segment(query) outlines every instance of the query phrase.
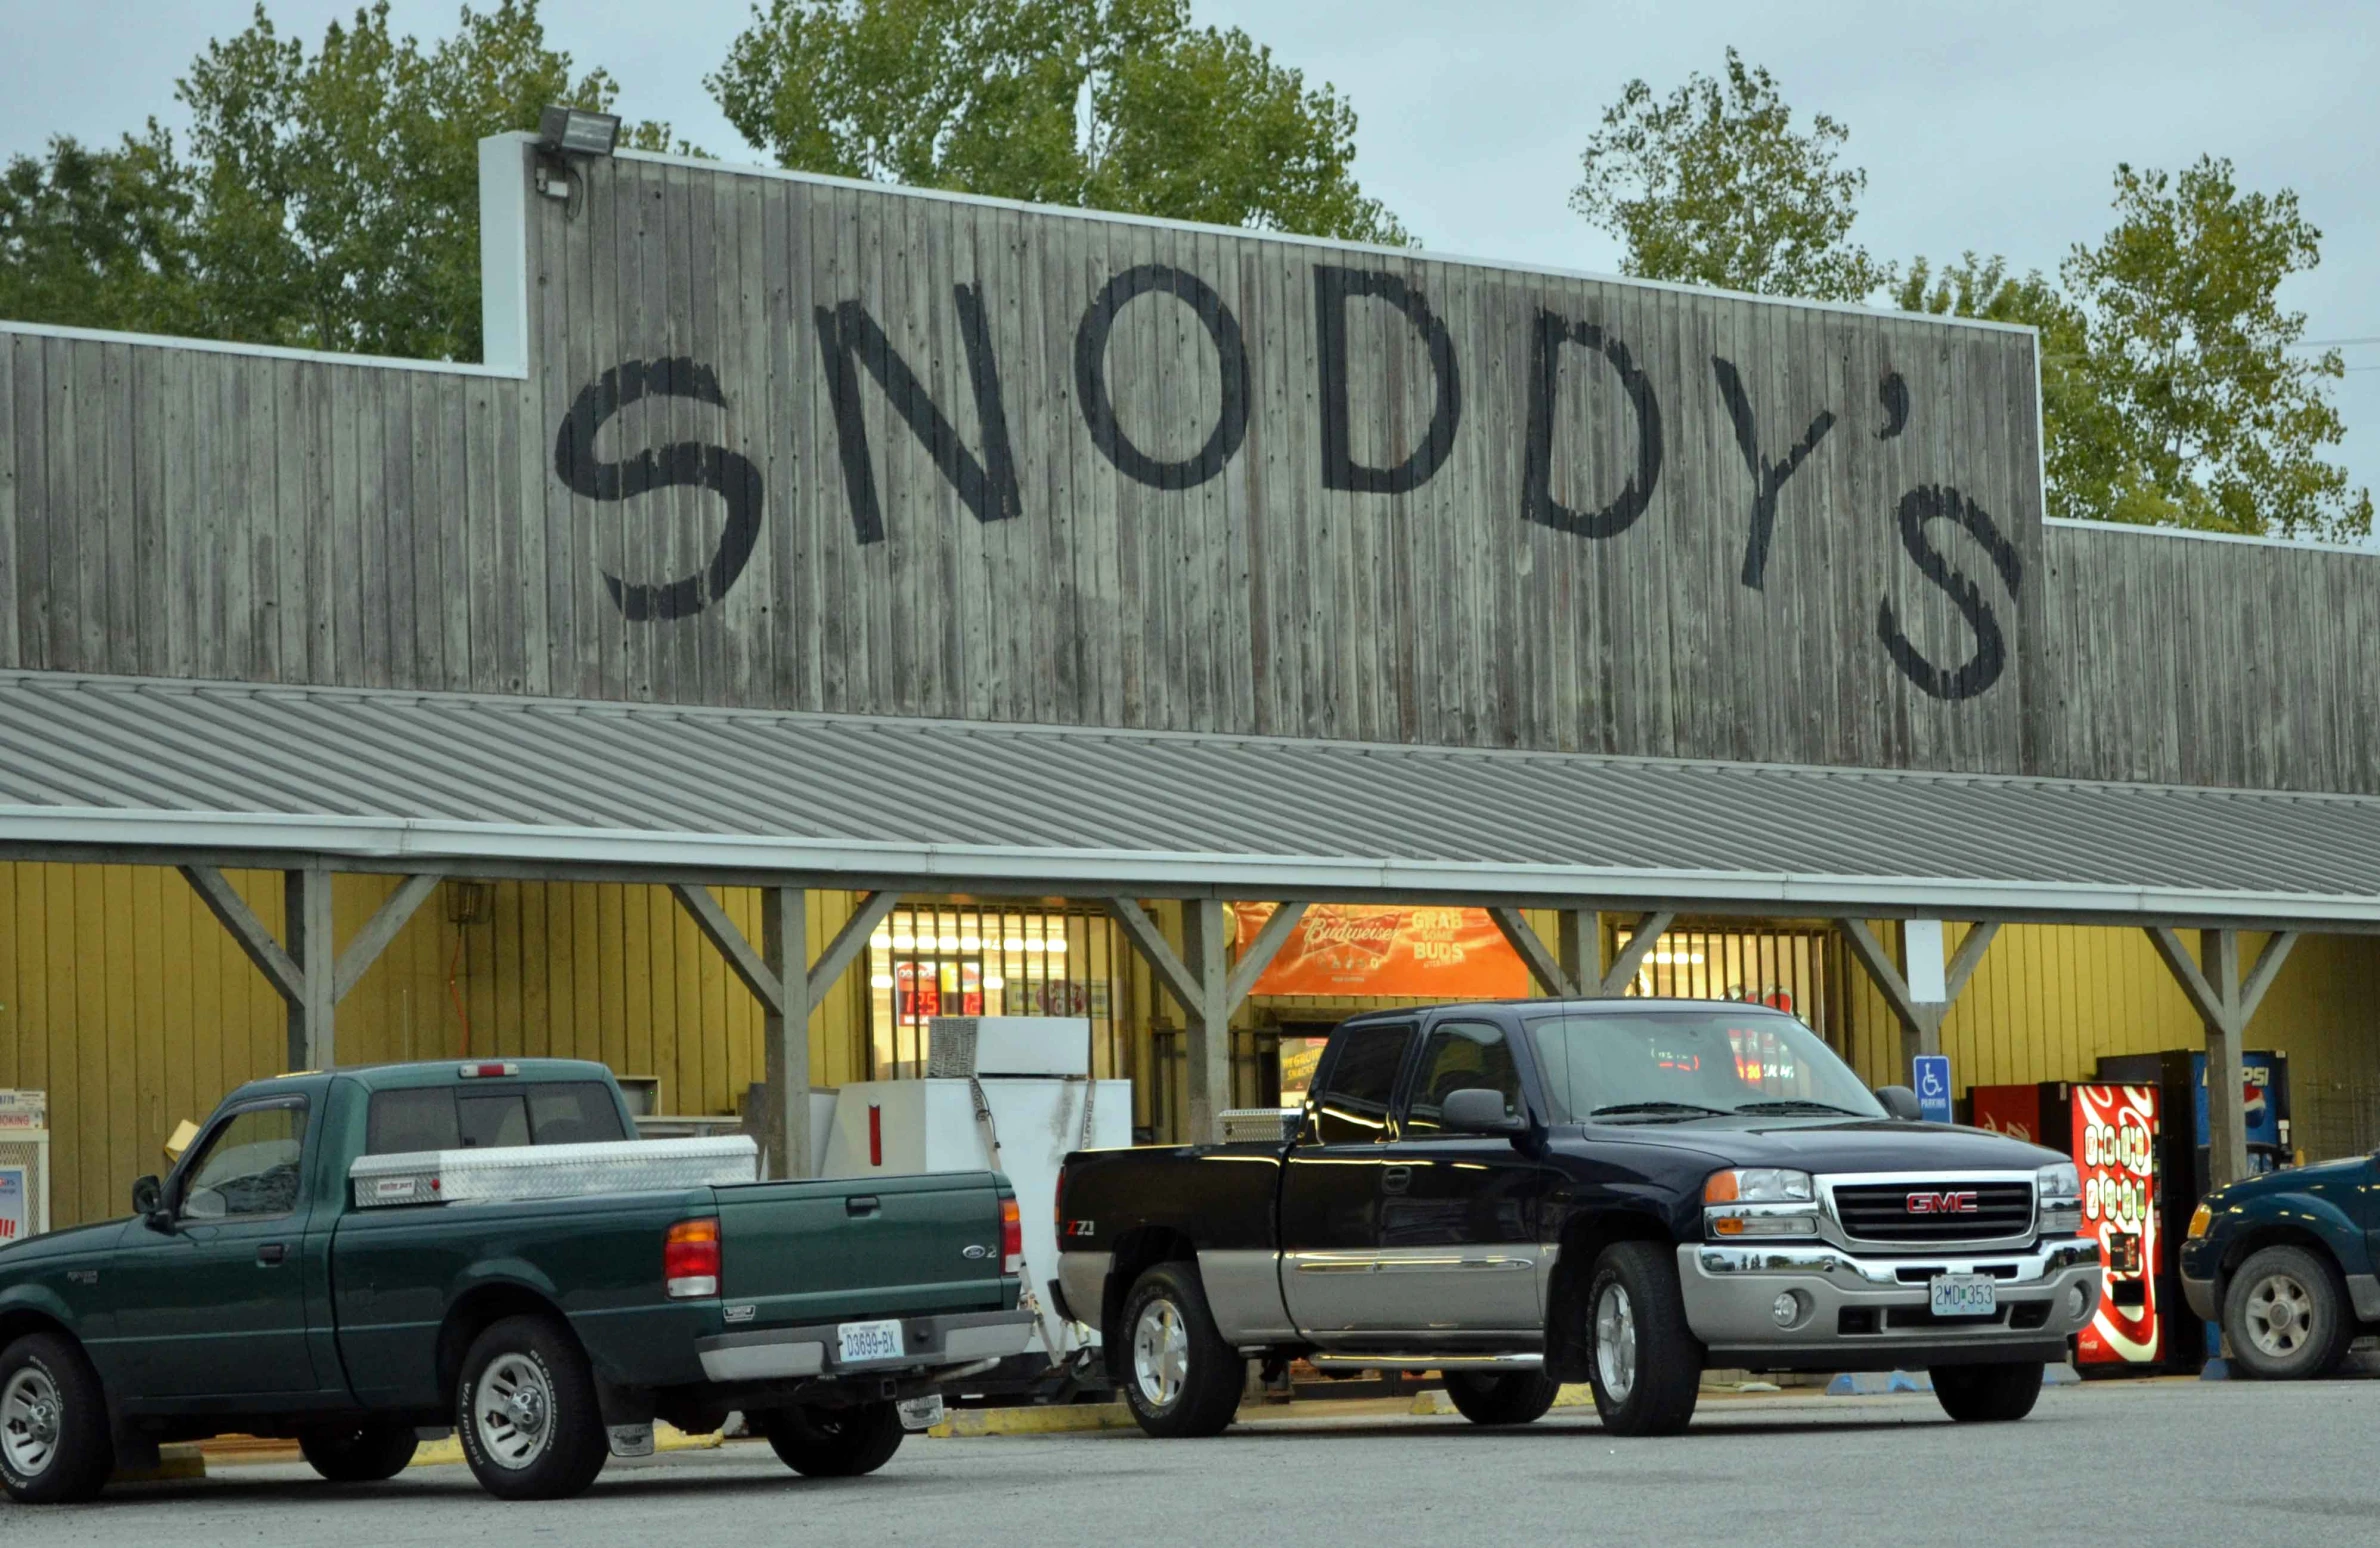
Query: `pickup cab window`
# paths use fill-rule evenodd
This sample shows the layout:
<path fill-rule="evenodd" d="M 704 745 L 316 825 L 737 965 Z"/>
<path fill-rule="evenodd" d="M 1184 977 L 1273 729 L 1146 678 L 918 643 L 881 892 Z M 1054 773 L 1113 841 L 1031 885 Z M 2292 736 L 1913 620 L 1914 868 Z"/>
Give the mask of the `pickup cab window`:
<path fill-rule="evenodd" d="M 1408 1101 L 1405 1129 L 1408 1133 L 1438 1133 L 1440 1114 L 1444 1099 L 1454 1091 L 1473 1088 L 1495 1090 L 1503 1094 L 1508 1117 L 1522 1112 L 1521 1080 L 1504 1029 L 1487 1022 L 1445 1022 L 1433 1029 L 1425 1042 Z"/>
<path fill-rule="evenodd" d="M 276 1216 L 290 1213 L 296 1207 L 307 1112 L 303 1104 L 285 1103 L 242 1110 L 216 1129 L 189 1172 L 178 1213 L 194 1221 Z"/>
<path fill-rule="evenodd" d="M 1556 1118 L 1654 1120 L 1720 1113 L 1885 1116 L 1882 1107 L 1855 1074 L 1807 1026 L 1779 1012 L 1732 1006 L 1726 1008 L 1545 1015 L 1526 1022 Z"/>
<path fill-rule="evenodd" d="M 459 1091 L 450 1087 L 385 1090 L 372 1095 L 367 1124 L 367 1154 L 546 1144 L 618 1141 L 628 1138 L 608 1086 L 595 1081 L 562 1081 L 487 1091 Z"/>
<path fill-rule="evenodd" d="M 1408 1024 L 1344 1028 L 1328 1074 L 1313 1097 L 1318 1144 L 1364 1144 L 1388 1138 L 1388 1113 L 1397 1078 L 1411 1041 L 1413 1028 Z"/>

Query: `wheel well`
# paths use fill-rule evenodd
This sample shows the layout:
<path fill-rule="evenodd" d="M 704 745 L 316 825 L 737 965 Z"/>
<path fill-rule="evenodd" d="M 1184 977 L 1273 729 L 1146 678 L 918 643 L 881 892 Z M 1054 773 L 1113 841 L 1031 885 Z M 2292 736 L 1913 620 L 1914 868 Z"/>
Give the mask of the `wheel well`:
<path fill-rule="evenodd" d="M 473 1341 L 488 1327 L 505 1318 L 517 1315 L 543 1316 L 558 1325 L 575 1341 L 576 1335 L 557 1306 L 539 1293 L 517 1284 L 501 1283 L 477 1286 L 450 1307 L 437 1339 L 436 1358 L 441 1406 L 452 1409 L 464 1359 Z"/>
<path fill-rule="evenodd" d="M 2218 1309 L 2227 1295 L 2230 1281 L 2241 1266 L 2256 1252 L 2275 1246 L 2294 1246 L 2306 1249 L 2337 1272 L 2336 1258 L 2327 1242 L 2314 1232 L 2298 1226 L 2278 1223 L 2257 1225 L 2229 1247 L 2219 1265 L 2216 1289 Z"/>
<path fill-rule="evenodd" d="M 44 1313 L 25 1309 L 16 1309 L 0 1315 L 0 1350 L 19 1338 L 30 1334 L 44 1332 L 55 1333 L 80 1347 L 79 1342 L 66 1326 Z"/>
<path fill-rule="evenodd" d="M 1589 1355 L 1581 1306 L 1597 1257 L 1609 1246 L 1622 1241 L 1645 1241 L 1668 1247 L 1675 1239 L 1665 1223 L 1651 1215 L 1629 1211 L 1610 1211 L 1574 1217 L 1565 1225 L 1560 1242 L 1560 1253 L 1548 1290 L 1545 1357 L 1547 1373 L 1563 1381 L 1586 1380 Z"/>
<path fill-rule="evenodd" d="M 1100 1319 L 1103 1349 L 1109 1371 L 1117 1370 L 1118 1350 L 1103 1347 L 1119 1336 L 1117 1330 L 1124 1299 L 1141 1274 L 1157 1264 L 1177 1260 L 1195 1263 L 1196 1249 L 1189 1236 L 1166 1226 L 1143 1226 L 1120 1234 L 1112 1251 L 1111 1267 L 1103 1289 Z"/>

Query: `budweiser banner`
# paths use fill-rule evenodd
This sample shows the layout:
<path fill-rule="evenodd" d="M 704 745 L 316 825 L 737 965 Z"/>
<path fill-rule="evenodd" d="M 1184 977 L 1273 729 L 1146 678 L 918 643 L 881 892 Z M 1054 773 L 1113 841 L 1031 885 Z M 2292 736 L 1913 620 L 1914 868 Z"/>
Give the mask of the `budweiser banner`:
<path fill-rule="evenodd" d="M 1520 998 L 1529 992 L 1528 970 L 1484 910 L 1472 908 L 1387 907 L 1317 905 L 1309 908 L 1252 989 L 1255 995 L 1368 996 L 1455 999 Z M 1238 947 L 1245 951 L 1272 912 L 1273 904 L 1234 904 Z"/>

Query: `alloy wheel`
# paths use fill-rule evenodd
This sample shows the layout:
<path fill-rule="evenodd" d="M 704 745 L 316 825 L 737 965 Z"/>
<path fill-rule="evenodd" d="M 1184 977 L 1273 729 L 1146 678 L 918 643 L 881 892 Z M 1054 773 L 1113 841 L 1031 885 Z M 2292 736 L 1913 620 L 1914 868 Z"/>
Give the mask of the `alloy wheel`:
<path fill-rule="evenodd" d="M 61 1422 L 61 1402 L 56 1386 L 46 1371 L 28 1365 L 11 1377 L 0 1397 L 0 1447 L 11 1469 L 21 1478 L 35 1478 L 46 1470 L 55 1458 Z"/>
<path fill-rule="evenodd" d="M 1595 1353 L 1598 1375 L 1606 1393 L 1613 1402 L 1625 1402 L 1633 1388 L 1637 1364 L 1637 1344 L 1631 1299 L 1622 1284 L 1607 1285 L 1595 1304 Z"/>
<path fill-rule="evenodd" d="M 1181 1312 L 1170 1299 L 1158 1298 L 1144 1306 L 1135 1325 L 1132 1346 L 1134 1376 L 1143 1399 L 1154 1408 L 1170 1407 L 1180 1393 L 1188 1373 L 1188 1336 Z"/>
<path fill-rule="evenodd" d="M 474 1390 L 472 1417 L 482 1452 L 499 1465 L 513 1470 L 528 1467 L 542 1455 L 552 1435 L 553 1390 L 541 1365 L 523 1353 L 506 1353 L 493 1360 L 482 1372 Z"/>
<path fill-rule="evenodd" d="M 2258 1281 L 2248 1292 L 2243 1310 L 2246 1328 L 2252 1342 L 2261 1353 L 2278 1359 L 2296 1353 L 2312 1335 L 2313 1301 L 2308 1289 L 2293 1276 L 2275 1272 Z"/>

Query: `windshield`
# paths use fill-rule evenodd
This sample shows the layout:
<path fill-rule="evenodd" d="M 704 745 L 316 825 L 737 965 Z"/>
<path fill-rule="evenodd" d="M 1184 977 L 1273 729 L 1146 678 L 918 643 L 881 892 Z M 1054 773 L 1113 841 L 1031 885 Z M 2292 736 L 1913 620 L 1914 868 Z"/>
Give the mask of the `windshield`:
<path fill-rule="evenodd" d="M 1592 1117 L 1660 1119 L 1707 1113 L 1813 1114 L 1840 1112 L 1863 1117 L 1885 1117 L 1884 1110 L 1855 1074 L 1810 1029 L 1791 1016 L 1752 1005 L 1717 1004 L 1710 1008 L 1648 1010 L 1640 1013 L 1557 1014 L 1533 1018 L 1526 1023 L 1559 1120 L 1576 1121 Z"/>

